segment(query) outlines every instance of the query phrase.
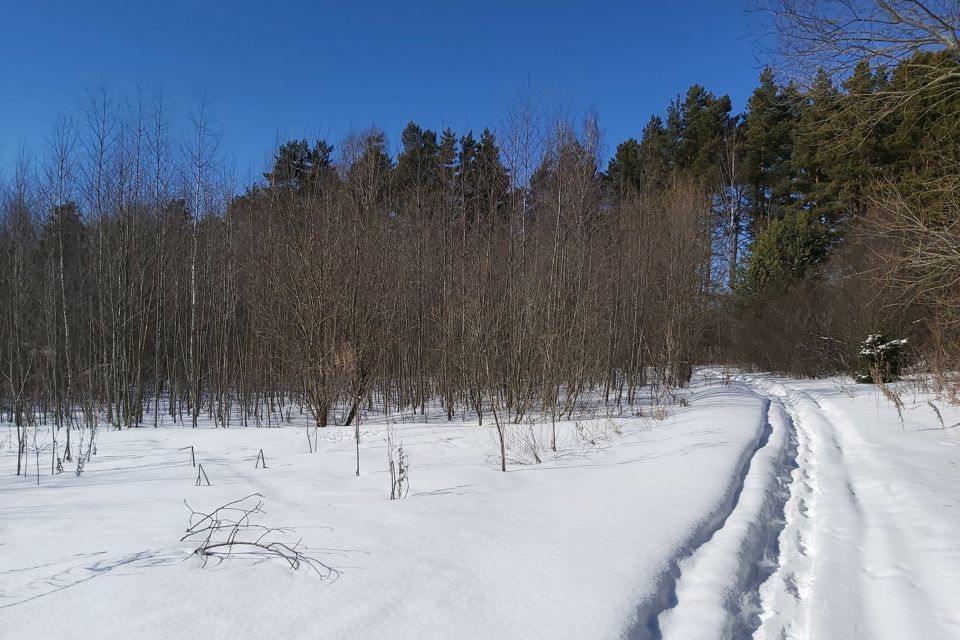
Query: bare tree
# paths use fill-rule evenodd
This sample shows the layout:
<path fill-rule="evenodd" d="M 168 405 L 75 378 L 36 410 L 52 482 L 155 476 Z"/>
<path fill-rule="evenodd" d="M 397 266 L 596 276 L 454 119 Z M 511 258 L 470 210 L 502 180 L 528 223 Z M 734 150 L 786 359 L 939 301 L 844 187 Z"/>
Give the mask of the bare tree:
<path fill-rule="evenodd" d="M 200 221 L 211 208 L 212 195 L 210 182 L 219 139 L 210 127 L 208 112 L 209 103 L 205 92 L 199 96 L 192 121 L 193 125 L 192 141 L 184 150 L 190 172 L 187 186 L 191 199 L 192 208 L 191 212 L 190 279 L 189 362 L 188 360 L 192 426 L 196 428 L 201 408 L 202 396 L 201 352 L 203 346 L 200 340 L 198 310 L 198 252 Z"/>
<path fill-rule="evenodd" d="M 806 64 L 808 69 L 820 67 L 832 72 L 850 71 L 862 59 L 881 65 L 892 65 L 923 51 L 942 50 L 956 60 L 960 60 L 960 5 L 954 0 L 774 0 L 768 5 L 781 47 L 779 53 L 789 59 Z M 953 71 L 936 80 L 942 82 L 958 78 L 957 72 Z"/>
<path fill-rule="evenodd" d="M 77 140 L 75 128 L 71 120 L 62 117 L 49 140 L 50 156 L 46 169 L 46 199 L 56 234 L 57 252 L 56 270 L 58 286 L 62 340 L 56 341 L 62 346 L 63 358 L 56 366 L 63 365 L 64 369 L 65 385 L 58 395 L 57 428 L 66 427 L 65 459 L 70 460 L 72 455 L 70 442 L 73 393 L 73 366 L 71 354 L 72 343 L 69 318 L 71 311 L 71 302 L 67 298 L 64 240 L 65 219 L 76 211 L 71 199 L 74 179 L 74 156 Z"/>

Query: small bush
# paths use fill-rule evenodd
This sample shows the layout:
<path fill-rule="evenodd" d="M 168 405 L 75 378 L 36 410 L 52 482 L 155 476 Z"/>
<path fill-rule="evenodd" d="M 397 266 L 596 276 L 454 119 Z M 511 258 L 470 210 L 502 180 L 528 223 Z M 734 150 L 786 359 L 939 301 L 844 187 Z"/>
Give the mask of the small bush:
<path fill-rule="evenodd" d="M 899 375 L 903 349 L 907 343 L 907 339 L 890 340 L 884 333 L 876 333 L 868 336 L 861 345 L 858 355 L 859 368 L 855 376 L 858 383 L 883 383 L 895 381 Z"/>

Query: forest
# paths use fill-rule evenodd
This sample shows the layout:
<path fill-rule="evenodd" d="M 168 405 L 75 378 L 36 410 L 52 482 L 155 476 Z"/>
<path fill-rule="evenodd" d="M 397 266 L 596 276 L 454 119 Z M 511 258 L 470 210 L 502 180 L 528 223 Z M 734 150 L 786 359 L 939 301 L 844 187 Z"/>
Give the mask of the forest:
<path fill-rule="evenodd" d="M 337 141 L 293 139 L 278 145 L 261 181 L 240 185 L 221 156 L 208 105 L 196 104 L 189 133 L 176 136 L 162 93 L 132 101 L 113 98 L 109 87 L 93 91 L 74 113 L 53 125 L 45 149 L 22 157 L 2 183 L 0 225 L 0 412 L 16 426 L 25 452 L 28 423 L 56 425 L 63 459 L 72 459 L 71 431 L 102 421 L 114 429 L 155 425 L 162 414 L 194 427 L 203 416 L 220 426 L 259 424 L 278 407 L 308 412 L 318 426 L 354 423 L 365 412 L 440 405 L 449 418 L 468 410 L 499 425 L 531 414 L 567 417 L 585 396 L 598 393 L 608 405 L 631 404 L 645 388 L 668 390 L 686 385 L 694 366 L 720 363 L 804 377 L 856 371 L 861 344 L 871 333 L 907 341 L 906 366 L 931 374 L 939 389 L 955 395 L 960 338 L 960 55 L 955 34 L 931 19 L 919 26 L 891 20 L 889 46 L 869 57 L 851 39 L 806 82 L 783 69 L 765 68 L 743 112 L 735 112 L 722 87 L 694 85 L 638 127 L 635 139 L 604 142 L 600 114 L 554 117 L 535 100 L 522 94 L 500 122 L 478 132 L 431 129 L 411 121 L 392 146 L 388 132 L 368 128 Z M 810 37 L 830 31 L 786 1 L 777 19 Z"/>

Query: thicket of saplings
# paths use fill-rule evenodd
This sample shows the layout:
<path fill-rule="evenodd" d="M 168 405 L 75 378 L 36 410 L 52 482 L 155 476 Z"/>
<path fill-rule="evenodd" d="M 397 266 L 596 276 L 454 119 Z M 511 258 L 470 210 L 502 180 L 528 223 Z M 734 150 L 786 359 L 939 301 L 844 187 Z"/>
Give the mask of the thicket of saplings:
<path fill-rule="evenodd" d="M 668 188 L 612 197 L 598 169 L 599 135 L 589 119 L 580 131 L 564 121 L 540 129 L 534 146 L 532 117 L 518 119 L 501 147 L 492 133 L 437 136 L 412 125 L 403 132 L 401 153 L 392 158 L 384 134 L 373 130 L 345 139 L 336 153 L 325 142 L 283 144 L 264 183 L 236 198 L 216 160 L 216 139 L 200 116 L 189 140 L 174 141 L 160 103 L 123 116 L 103 97 L 91 101 L 82 126 L 60 125 L 51 137 L 50 155 L 35 163 L 24 161 L 5 189 L 0 244 L 2 417 L 15 425 L 24 468 L 29 424 L 52 424 L 51 468 L 77 455 L 79 428 L 155 426 L 163 419 L 194 426 L 203 418 L 219 426 L 262 424 L 293 406 L 309 413 L 319 428 L 331 422 L 356 425 L 363 411 L 424 410 L 437 403 L 451 420 L 466 410 L 500 425 L 539 412 L 556 417 L 572 414 L 587 394 L 599 391 L 607 404 L 633 403 L 645 384 L 681 385 L 688 381 L 703 331 L 710 280 L 712 222 L 709 195 L 702 185 L 678 175 Z"/>

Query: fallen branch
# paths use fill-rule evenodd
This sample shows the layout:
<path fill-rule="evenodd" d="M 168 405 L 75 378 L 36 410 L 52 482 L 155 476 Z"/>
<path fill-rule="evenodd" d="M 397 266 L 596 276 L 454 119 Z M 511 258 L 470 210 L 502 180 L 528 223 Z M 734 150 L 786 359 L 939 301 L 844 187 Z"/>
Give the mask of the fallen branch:
<path fill-rule="evenodd" d="M 190 512 L 190 524 L 180 542 L 199 539 L 199 544 L 190 554 L 202 557 L 205 568 L 210 558 L 216 558 L 218 563 L 237 555 L 263 559 L 280 558 L 294 571 L 307 567 L 325 579 L 336 579 L 339 575 L 338 571 L 317 559 L 306 554 L 300 538 L 294 544 L 275 539 L 276 536 L 295 533 L 292 528 L 264 526 L 253 521 L 254 517 L 267 514 L 263 511 L 262 494 L 255 493 L 223 505 L 209 513 L 198 511 L 184 501 Z"/>

